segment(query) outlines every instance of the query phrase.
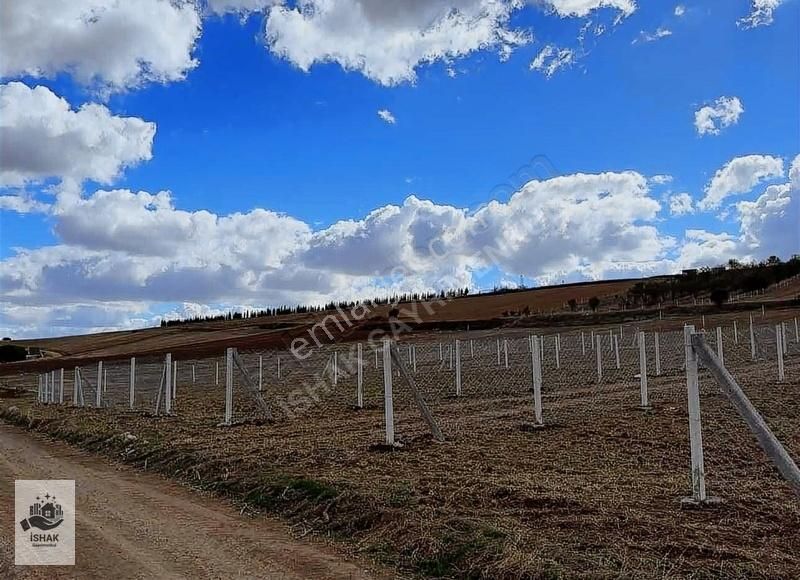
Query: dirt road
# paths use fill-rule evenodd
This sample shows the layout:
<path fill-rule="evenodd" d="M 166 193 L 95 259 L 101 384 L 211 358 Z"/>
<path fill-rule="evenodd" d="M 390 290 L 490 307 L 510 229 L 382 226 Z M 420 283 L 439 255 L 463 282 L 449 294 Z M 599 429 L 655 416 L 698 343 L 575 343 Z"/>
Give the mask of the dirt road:
<path fill-rule="evenodd" d="M 250 518 L 239 515 L 233 507 L 217 499 L 202 496 L 157 476 L 114 465 L 65 445 L 44 440 L 12 427 L 0 423 L 0 577 L 21 578 L 231 578 L 330 579 L 375 577 L 357 564 L 344 561 L 319 544 L 294 539 L 280 522 L 260 517 Z M 15 479 L 74 479 L 76 483 L 77 521 L 76 567 L 14 567 L 13 504 Z"/>

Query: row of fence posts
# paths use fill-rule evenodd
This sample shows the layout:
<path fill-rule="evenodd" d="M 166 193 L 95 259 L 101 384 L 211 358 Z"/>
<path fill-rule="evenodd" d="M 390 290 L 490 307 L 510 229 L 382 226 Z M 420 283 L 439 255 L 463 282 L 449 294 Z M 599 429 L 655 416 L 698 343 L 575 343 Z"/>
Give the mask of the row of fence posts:
<path fill-rule="evenodd" d="M 164 413 L 171 414 L 177 391 L 177 361 L 173 361 L 171 354 L 166 354 L 155 412 L 158 412 L 162 389 L 169 395 L 164 397 Z M 542 411 L 540 407 L 542 366 L 546 336 L 530 335 L 528 341 L 531 358 L 534 393 L 539 390 L 535 413 L 539 424 Z M 55 388 L 57 370 L 40 375 L 38 401 L 45 403 L 63 403 L 64 392 L 64 369 L 60 369 L 59 389 Z M 638 330 L 634 335 L 634 342 L 639 345 L 641 405 L 643 409 L 649 408 L 646 333 Z M 224 423 L 229 425 L 232 418 L 233 392 L 233 350 L 226 351 L 226 404 Z M 787 351 L 787 322 L 776 324 L 778 380 L 785 381 L 784 356 Z M 456 340 L 448 349 L 451 369 L 455 361 L 455 396 L 462 396 L 461 340 Z M 597 383 L 603 382 L 602 334 L 593 330 L 590 337 L 591 348 L 596 351 Z M 363 345 L 358 344 L 356 407 L 363 408 L 364 402 L 363 377 Z M 97 382 L 95 406 L 102 407 L 102 394 L 106 391 L 107 373 L 103 361 L 99 361 L 97 367 Z M 75 367 L 73 405 L 84 406 L 83 389 L 84 378 L 79 367 Z M 130 361 L 129 408 L 135 409 L 136 357 L 131 357 Z M 496 338 L 498 364 L 509 368 L 508 340 L 503 338 L 501 352 L 501 340 Z M 375 349 L 376 363 L 379 351 L 383 350 L 384 381 L 391 380 L 391 358 L 386 342 L 381 349 Z M 620 369 L 619 341 L 624 331 L 622 325 L 618 336 L 609 329 L 610 347 L 614 351 L 616 368 Z M 660 333 L 654 332 L 654 359 L 656 376 L 661 376 Z M 724 364 L 723 334 L 721 327 L 716 328 L 717 357 Z M 560 368 L 561 335 L 556 333 L 553 338 L 556 368 Z M 415 374 L 417 370 L 416 346 L 409 344 L 406 353 Z M 259 355 L 258 376 L 258 392 L 263 390 L 263 357 Z M 755 334 L 751 315 L 750 328 L 751 356 L 756 359 Z M 334 351 L 332 359 L 334 385 L 338 382 L 338 353 Z M 794 318 L 795 340 L 800 342 L 800 330 L 797 318 Z M 586 353 L 585 333 L 581 330 L 581 343 L 582 353 Z M 215 384 L 219 384 L 219 363 L 215 362 Z M 734 320 L 734 341 L 738 344 L 738 326 Z M 276 363 L 278 379 L 281 374 L 281 360 L 279 356 Z M 469 339 L 470 356 L 474 358 L 474 341 Z M 440 360 L 444 360 L 443 345 L 439 343 Z M 195 368 L 192 364 L 192 384 L 196 379 Z M 387 416 L 387 425 L 394 423 Z"/>

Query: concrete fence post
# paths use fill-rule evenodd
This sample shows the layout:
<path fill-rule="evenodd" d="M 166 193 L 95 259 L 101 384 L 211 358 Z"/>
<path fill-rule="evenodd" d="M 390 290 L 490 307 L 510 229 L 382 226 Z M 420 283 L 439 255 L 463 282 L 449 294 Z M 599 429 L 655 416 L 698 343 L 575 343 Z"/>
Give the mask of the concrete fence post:
<path fill-rule="evenodd" d="M 196 365 L 193 363 L 191 366 L 191 374 L 192 378 L 191 381 L 192 385 L 195 385 L 196 381 Z"/>
<path fill-rule="evenodd" d="M 644 331 L 640 331 L 639 346 L 640 370 L 640 388 L 641 408 L 646 410 L 650 408 L 649 402 L 648 389 L 647 364 L 646 347 L 646 335 Z"/>
<path fill-rule="evenodd" d="M 224 424 L 228 426 L 232 424 L 233 390 L 234 355 L 234 348 L 226 348 L 226 379 L 225 383 L 226 387 L 225 400 Z"/>
<path fill-rule="evenodd" d="M 177 392 L 178 374 L 178 361 L 173 361 L 173 375 L 171 389 L 173 403 L 176 399 Z"/>
<path fill-rule="evenodd" d="M 215 385 L 219 386 L 219 363 L 217 360 L 215 363 Z"/>
<path fill-rule="evenodd" d="M 282 373 L 281 364 L 281 358 L 279 355 L 276 360 L 276 371 L 277 379 L 280 380 L 281 378 L 281 371 Z"/>
<path fill-rule="evenodd" d="M 507 369 L 509 368 L 508 349 L 508 343 L 507 339 L 503 339 L 504 364 L 506 370 Z"/>
<path fill-rule="evenodd" d="M 65 369 L 61 367 L 60 372 L 60 377 L 59 384 L 60 382 L 59 393 L 59 405 L 64 403 L 64 382 Z"/>
<path fill-rule="evenodd" d="M 97 408 L 101 407 L 102 399 L 102 390 L 104 385 L 103 380 L 103 362 L 99 360 L 98 365 L 96 386 L 96 390 L 95 405 Z"/>
<path fill-rule="evenodd" d="M 392 366 L 390 346 L 388 339 L 384 339 L 383 344 L 384 390 L 384 406 L 385 428 L 385 442 L 387 446 L 395 446 L 394 418 L 393 405 L 392 378 Z"/>
<path fill-rule="evenodd" d="M 788 354 L 788 344 L 786 327 L 786 323 L 782 321 L 781 325 L 782 335 L 782 344 L 784 356 Z"/>
<path fill-rule="evenodd" d="M 737 321 L 735 320 L 733 321 L 734 339 L 734 343 L 738 345 L 739 344 L 738 329 Z"/>
<path fill-rule="evenodd" d="M 134 410 L 135 404 L 135 386 L 136 364 L 136 358 L 131 356 L 130 363 L 130 368 L 129 391 L 129 408 Z"/>
<path fill-rule="evenodd" d="M 540 356 L 540 350 L 539 345 L 540 337 L 534 335 L 532 338 L 532 347 L 531 351 L 532 365 L 532 375 L 534 402 L 535 425 L 543 425 L 542 400 L 542 366 Z"/>
<path fill-rule="evenodd" d="M 716 329 L 716 337 L 717 355 L 722 364 L 724 365 L 724 356 L 723 341 L 723 337 L 722 328 L 718 326 Z"/>
<path fill-rule="evenodd" d="M 655 376 L 661 376 L 661 371 L 660 348 L 660 336 L 659 332 L 655 332 L 654 335 L 655 362 Z"/>
<path fill-rule="evenodd" d="M 705 484 L 701 415 L 700 410 L 698 367 L 698 359 L 692 343 L 692 336 L 695 330 L 694 326 L 688 325 L 684 328 L 687 386 L 687 395 L 689 422 L 692 484 L 692 497 L 684 501 L 699 503 L 705 502 L 707 498 Z"/>
<path fill-rule="evenodd" d="M 560 369 L 560 334 L 556 334 L 554 338 L 555 360 L 557 369 Z"/>
<path fill-rule="evenodd" d="M 781 324 L 776 325 L 776 338 L 777 354 L 778 376 L 778 381 L 782 383 L 785 379 L 784 364 L 783 335 L 781 328 Z"/>
<path fill-rule="evenodd" d="M 616 369 L 619 370 L 621 366 L 620 364 L 619 341 L 620 337 L 614 336 L 614 340 L 613 341 L 614 345 L 615 359 Z"/>
<path fill-rule="evenodd" d="M 460 345 L 460 341 L 456 339 L 455 344 L 455 382 L 456 396 L 462 396 L 462 385 L 461 366 Z"/>
<path fill-rule="evenodd" d="M 164 410 L 167 415 L 171 414 L 173 395 L 173 365 L 171 353 L 167 353 L 165 359 L 165 367 L 164 406 Z"/>
<path fill-rule="evenodd" d="M 357 402 L 356 404 L 357 408 L 362 409 L 364 405 L 363 398 L 364 398 L 363 389 L 363 353 L 362 344 L 358 342 L 357 347 Z"/>
<path fill-rule="evenodd" d="M 585 339 L 585 334 L 582 330 L 580 334 L 581 338 L 581 346 L 582 356 L 586 356 Z"/>
<path fill-rule="evenodd" d="M 596 353 L 597 375 L 597 382 L 601 383 L 603 379 L 602 358 L 602 352 L 601 337 L 597 335 L 596 340 Z"/>
<path fill-rule="evenodd" d="M 593 329 L 590 334 L 590 343 L 592 350 L 595 350 L 595 333 Z"/>
<path fill-rule="evenodd" d="M 501 359 L 500 342 L 500 338 L 496 339 L 496 347 L 497 361 L 497 365 L 500 366 L 501 364 Z"/>
<path fill-rule="evenodd" d="M 73 373 L 73 405 L 78 407 L 79 401 L 79 392 L 81 388 L 81 384 L 80 373 L 79 367 L 75 366 Z"/>
<path fill-rule="evenodd" d="M 751 353 L 751 359 L 756 361 L 757 355 L 756 348 L 754 327 L 752 313 L 749 317 L 749 330 Z"/>
<path fill-rule="evenodd" d="M 798 319 L 794 318 L 795 339 L 796 343 L 800 342 L 800 326 L 798 323 Z"/>
<path fill-rule="evenodd" d="M 333 384 L 336 385 L 338 384 L 338 351 L 334 351 L 333 356 Z"/>

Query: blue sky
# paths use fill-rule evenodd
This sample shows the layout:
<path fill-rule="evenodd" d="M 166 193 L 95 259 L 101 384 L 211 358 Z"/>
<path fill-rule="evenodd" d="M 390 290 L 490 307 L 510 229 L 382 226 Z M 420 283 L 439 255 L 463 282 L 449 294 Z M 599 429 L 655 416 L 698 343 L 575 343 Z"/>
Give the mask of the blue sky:
<path fill-rule="evenodd" d="M 530 283 L 658 273 L 695 265 L 800 252 L 797 185 L 792 172 L 800 147 L 799 2 L 790 0 L 676 2 L 617 0 L 546 0 L 534 3 L 482 0 L 411 2 L 397 14 L 374 0 L 337 0 L 328 20 L 313 0 L 284 4 L 263 0 L 224 0 L 176 6 L 161 1 L 80 0 L 62 16 L 82 23 L 82 43 L 60 28 L 46 2 L 10 2 L 2 23 L 3 89 L 0 113 L 2 196 L 0 203 L 0 330 L 17 335 L 58 334 L 153 324 L 162 316 L 240 307 L 310 302 L 390 291 L 464 285 L 478 288 L 525 278 Z M 476 256 L 476 239 L 498 246 L 504 257 L 492 262 Z M 425 246 L 440 236 L 449 254 L 435 260 Z M 547 71 L 548 55 L 561 53 L 566 63 Z M 105 110 L 98 116 L 76 114 L 85 103 Z M 470 26 L 453 25 L 447 14 L 461 14 Z M 94 29 L 82 16 L 99 15 Z M 479 235 L 475 221 L 491 224 Z"/>

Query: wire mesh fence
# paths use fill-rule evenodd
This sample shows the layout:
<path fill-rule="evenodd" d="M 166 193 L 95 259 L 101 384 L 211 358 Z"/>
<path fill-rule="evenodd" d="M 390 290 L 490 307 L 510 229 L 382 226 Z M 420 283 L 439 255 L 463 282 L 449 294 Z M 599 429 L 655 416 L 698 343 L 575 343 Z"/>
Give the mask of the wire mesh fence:
<path fill-rule="evenodd" d="M 421 413 L 420 398 L 446 438 L 480 437 L 483 430 L 495 430 L 511 421 L 528 426 L 584 425 L 588 429 L 594 428 L 599 417 L 622 417 L 664 407 L 686 408 L 686 344 L 683 329 L 642 330 L 634 324 L 585 329 L 523 329 L 399 336 L 394 342 L 381 341 L 320 345 L 294 357 L 290 350 L 232 349 L 213 357 L 172 359 L 169 355 L 103 361 L 37 375 L 18 375 L 8 380 L 36 392 L 38 402 L 182 417 L 207 425 L 296 423 L 304 431 L 325 423 L 326 436 L 336 437 L 339 430 L 357 429 L 367 443 L 413 444 L 418 439 L 431 436 L 431 426 Z M 800 380 L 800 330 L 795 317 L 765 325 L 749 317 L 706 328 L 705 339 L 729 371 L 742 380 L 743 388 L 794 453 L 800 451 L 796 416 L 791 415 L 789 402 Z M 700 392 L 712 429 L 711 442 L 729 435 L 738 441 L 747 437 L 713 380 L 701 371 Z M 710 470 L 731 471 L 734 454 L 711 459 Z M 390 345 L 395 345 L 396 360 L 392 362 Z M 356 426 L 350 419 L 360 413 Z"/>

